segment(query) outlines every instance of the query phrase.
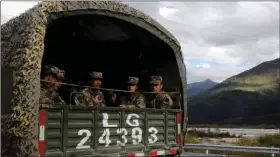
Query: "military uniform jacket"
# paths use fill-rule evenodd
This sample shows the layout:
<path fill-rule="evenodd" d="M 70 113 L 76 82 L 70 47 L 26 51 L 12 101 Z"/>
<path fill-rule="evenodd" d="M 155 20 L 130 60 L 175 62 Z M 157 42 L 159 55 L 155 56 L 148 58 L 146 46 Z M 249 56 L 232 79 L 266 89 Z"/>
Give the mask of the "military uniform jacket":
<path fill-rule="evenodd" d="M 149 107 L 153 108 L 153 107 L 157 108 L 166 109 L 170 109 L 172 107 L 173 103 L 173 102 L 170 96 L 166 93 L 161 93 L 163 94 L 159 93 L 161 94 L 157 93 L 159 94 L 152 94 L 150 97 L 150 99 L 148 103 L 149 103 Z M 160 91 L 163 92 L 165 91 Z"/>
<path fill-rule="evenodd" d="M 128 107 L 128 106 L 132 108 L 145 108 L 146 106 L 145 99 L 144 95 L 138 92 L 136 92 L 132 94 L 130 93 L 127 94 L 127 95 L 120 98 L 120 105 L 124 105 Z"/>
<path fill-rule="evenodd" d="M 83 93 L 83 95 L 79 94 L 76 95 L 75 100 L 76 105 L 83 106 L 88 106 L 99 107 L 103 107 L 105 106 L 105 102 L 103 93 L 99 90 L 95 89 L 86 88 L 82 90 L 81 89 L 81 93 Z"/>
<path fill-rule="evenodd" d="M 40 96 L 39 103 L 42 104 L 66 104 L 64 100 L 60 97 L 58 92 L 52 88 L 47 88 L 42 85 L 41 86 Z"/>

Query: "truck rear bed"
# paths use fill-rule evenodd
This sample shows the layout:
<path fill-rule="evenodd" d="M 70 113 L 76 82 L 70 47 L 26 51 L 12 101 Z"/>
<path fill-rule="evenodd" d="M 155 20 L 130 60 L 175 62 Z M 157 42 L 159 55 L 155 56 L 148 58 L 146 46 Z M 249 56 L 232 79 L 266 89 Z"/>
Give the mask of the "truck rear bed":
<path fill-rule="evenodd" d="M 40 111 L 40 135 L 39 148 L 41 156 L 69 157 L 88 156 L 150 156 L 171 155 L 175 155 L 181 144 L 181 114 L 180 110 L 138 109 L 106 108 L 89 108 L 74 106 L 75 107 L 48 105 L 43 105 Z"/>

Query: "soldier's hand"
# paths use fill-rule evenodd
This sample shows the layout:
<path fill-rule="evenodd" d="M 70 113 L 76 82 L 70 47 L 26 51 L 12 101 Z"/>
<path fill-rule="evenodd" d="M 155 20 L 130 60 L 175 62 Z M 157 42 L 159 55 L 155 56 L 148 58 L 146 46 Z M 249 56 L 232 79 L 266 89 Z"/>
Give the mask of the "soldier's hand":
<path fill-rule="evenodd" d="M 125 108 L 125 105 L 121 105 L 118 107 Z"/>

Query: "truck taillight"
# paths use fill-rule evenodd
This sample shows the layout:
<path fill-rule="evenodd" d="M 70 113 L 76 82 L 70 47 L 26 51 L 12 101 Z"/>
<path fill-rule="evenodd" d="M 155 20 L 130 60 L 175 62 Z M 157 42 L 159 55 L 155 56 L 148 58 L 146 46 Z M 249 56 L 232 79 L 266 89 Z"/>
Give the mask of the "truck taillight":
<path fill-rule="evenodd" d="M 40 118 L 39 123 L 40 121 L 39 136 L 39 155 L 42 157 L 44 156 L 45 150 L 45 144 L 44 140 L 45 136 L 45 117 L 46 119 L 45 114 L 46 114 L 44 110 L 40 110 L 40 114 L 39 116 Z"/>
<path fill-rule="evenodd" d="M 178 113 L 177 116 L 177 127 L 178 131 L 177 138 L 177 144 L 180 145 L 181 145 L 181 113 Z"/>

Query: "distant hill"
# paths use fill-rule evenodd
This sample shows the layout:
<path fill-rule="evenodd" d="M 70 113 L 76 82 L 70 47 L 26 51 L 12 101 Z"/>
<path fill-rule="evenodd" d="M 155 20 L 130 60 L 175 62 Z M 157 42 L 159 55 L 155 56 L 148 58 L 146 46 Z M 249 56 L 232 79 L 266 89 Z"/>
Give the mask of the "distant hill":
<path fill-rule="evenodd" d="M 190 124 L 280 124 L 280 58 L 274 60 L 261 63 L 251 69 L 229 78 L 205 92 L 189 98 L 188 103 L 188 112 Z"/>
<path fill-rule="evenodd" d="M 210 89 L 216 85 L 219 84 L 209 79 L 208 79 L 200 82 L 191 83 L 187 85 L 187 95 L 189 96 L 193 96 L 206 91 Z"/>

